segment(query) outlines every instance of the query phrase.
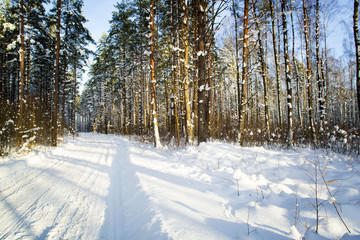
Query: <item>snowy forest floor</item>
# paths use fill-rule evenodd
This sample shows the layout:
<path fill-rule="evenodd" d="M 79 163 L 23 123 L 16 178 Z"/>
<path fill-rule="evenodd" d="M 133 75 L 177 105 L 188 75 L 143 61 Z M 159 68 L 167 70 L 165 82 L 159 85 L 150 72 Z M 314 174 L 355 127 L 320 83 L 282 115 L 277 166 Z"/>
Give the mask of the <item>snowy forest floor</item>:
<path fill-rule="evenodd" d="M 82 134 L 77 138 L 68 140 L 58 148 L 36 151 L 24 157 L 0 159 L 0 239 L 185 239 L 301 239 L 304 235 L 306 239 L 360 239 L 360 187 L 359 156 L 353 157 L 337 154 L 323 150 L 298 149 L 294 150 L 271 150 L 260 147 L 245 148 L 222 142 L 214 142 L 202 144 L 198 147 L 189 147 L 177 149 L 158 148 L 114 135 Z M 316 227 L 315 201 L 315 182 L 318 178 L 319 236 L 312 232 Z M 350 231 L 350 235 L 335 212 L 334 201 Z M 333 196 L 329 196 L 326 185 Z M 320 177 L 322 172 L 326 182 Z"/>

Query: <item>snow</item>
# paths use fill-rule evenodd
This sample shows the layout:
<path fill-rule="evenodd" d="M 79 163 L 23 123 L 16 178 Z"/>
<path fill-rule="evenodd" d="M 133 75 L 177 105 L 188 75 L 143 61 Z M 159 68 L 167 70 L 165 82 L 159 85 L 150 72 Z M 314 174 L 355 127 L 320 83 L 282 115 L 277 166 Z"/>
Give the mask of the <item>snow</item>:
<path fill-rule="evenodd" d="M 152 52 L 150 51 L 145 50 L 144 53 L 144 55 L 149 56 L 150 56 Z"/>
<path fill-rule="evenodd" d="M 206 51 L 198 51 L 197 54 L 197 56 L 206 56 Z"/>
<path fill-rule="evenodd" d="M 13 41 L 13 42 L 7 45 L 7 51 L 10 51 L 16 48 L 16 45 L 17 41 Z"/>
<path fill-rule="evenodd" d="M 7 30 L 14 31 L 16 29 L 16 25 L 9 22 L 5 22 L 4 24 L 3 22 L 4 32 L 6 32 Z"/>
<path fill-rule="evenodd" d="M 205 89 L 205 85 L 201 85 L 199 88 L 200 93 L 201 92 Z"/>
<path fill-rule="evenodd" d="M 150 144 L 140 143 L 124 137 L 88 133 L 67 141 L 59 147 L 35 152 L 17 159 L 5 158 L 0 160 L 0 239 L 182 239 L 302 239 L 341 239 L 360 239 L 360 218 L 359 214 L 360 198 L 360 176 L 357 170 L 356 157 L 342 155 L 322 150 L 299 149 L 291 150 L 277 150 L 260 147 L 244 148 L 224 142 L 210 142 L 197 147 L 191 146 L 177 149 L 155 148 Z M 314 160 L 327 164 L 326 173 L 327 184 L 333 196 L 329 196 L 324 183 L 319 183 L 319 197 L 322 204 L 320 211 L 319 234 L 314 233 L 316 220 L 314 210 L 311 206 L 314 202 L 314 184 L 308 174 L 314 170 Z M 341 214 L 352 233 L 348 234 L 332 205 L 335 200 L 341 205 Z M 293 225 L 297 216 L 297 224 Z"/>

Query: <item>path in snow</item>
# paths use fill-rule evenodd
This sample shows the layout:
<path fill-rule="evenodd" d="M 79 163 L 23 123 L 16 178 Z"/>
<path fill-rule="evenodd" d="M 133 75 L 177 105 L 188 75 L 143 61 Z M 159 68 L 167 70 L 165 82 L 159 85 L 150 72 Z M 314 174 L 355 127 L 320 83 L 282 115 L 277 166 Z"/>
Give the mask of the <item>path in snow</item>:
<path fill-rule="evenodd" d="M 32 153 L 25 157 L 0 165 L 0 239 L 111 239 L 177 239 L 181 240 L 206 239 L 297 239 L 312 232 L 305 233 L 308 228 L 314 229 L 315 218 L 311 205 L 314 201 L 311 183 L 307 174 L 311 170 L 313 161 L 317 159 L 328 164 L 326 177 L 330 180 L 339 180 L 329 186 L 331 190 L 338 193 L 335 197 L 341 203 L 343 216 L 357 239 L 360 234 L 360 217 L 357 213 L 360 208 L 360 174 L 345 164 L 345 160 L 355 161 L 344 156 L 309 150 L 293 151 L 274 151 L 261 148 L 244 148 L 224 143 L 209 143 L 196 147 L 190 147 L 176 151 L 164 149 L 155 149 L 149 145 L 130 142 L 124 138 L 110 135 L 83 134 L 57 148 L 48 151 Z M 323 203 L 319 228 L 322 235 L 332 238 L 340 238 L 346 231 L 334 212 L 322 185 L 319 195 Z M 294 226 L 295 215 L 298 214 L 298 224 Z M 239 188 L 239 197 L 237 193 L 237 179 Z M 295 201 L 298 201 L 297 213 Z"/>
<path fill-rule="evenodd" d="M 0 166 L 0 239 L 96 239 L 100 238 L 113 239 L 120 239 L 123 229 L 122 190 L 122 173 L 120 165 L 120 160 L 128 158 L 127 143 L 116 137 L 106 137 L 99 135 L 86 135 L 53 150 L 27 156 L 22 160 L 17 160 L 10 164 Z"/>

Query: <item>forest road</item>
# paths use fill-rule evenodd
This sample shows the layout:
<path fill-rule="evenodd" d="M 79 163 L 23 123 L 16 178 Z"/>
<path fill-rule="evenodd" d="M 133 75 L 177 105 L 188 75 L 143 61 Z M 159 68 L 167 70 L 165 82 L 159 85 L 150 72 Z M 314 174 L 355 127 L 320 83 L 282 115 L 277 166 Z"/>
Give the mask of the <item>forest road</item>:
<path fill-rule="evenodd" d="M 131 234 L 124 229 L 124 218 L 125 214 L 123 204 L 123 176 L 128 160 L 128 142 L 120 137 L 91 134 L 81 134 L 79 137 L 59 147 L 42 152 L 35 152 L 6 164 L 0 165 L 0 239 L 123 239 L 123 234 Z"/>

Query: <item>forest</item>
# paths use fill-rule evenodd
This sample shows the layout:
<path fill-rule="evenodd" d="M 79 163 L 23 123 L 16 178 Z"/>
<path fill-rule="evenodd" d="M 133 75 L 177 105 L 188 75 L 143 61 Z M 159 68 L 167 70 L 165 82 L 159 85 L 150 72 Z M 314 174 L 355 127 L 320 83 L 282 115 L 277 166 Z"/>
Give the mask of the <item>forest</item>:
<path fill-rule="evenodd" d="M 100 40 L 95 53 L 89 50 L 88 45 L 95 42 L 84 25 L 87 21 L 82 12 L 84 0 L 3 0 L 0 5 L 0 155 L 7 155 L 13 151 L 22 151 L 38 144 L 56 146 L 63 135 L 91 132 L 109 134 L 136 135 L 139 140 L 151 142 L 156 146 L 171 144 L 175 146 L 191 145 L 214 140 L 220 140 L 247 146 L 264 146 L 329 148 L 335 151 L 359 154 L 360 150 L 360 42 L 358 24 L 359 0 L 348 1 L 351 6 L 342 10 L 338 0 L 298 0 L 242 0 L 137 0 L 119 1 L 110 21 L 110 27 Z M 344 51 L 343 56 L 336 56 L 328 46 L 329 30 L 342 15 L 352 15 L 352 25 L 342 25 L 349 33 L 339 45 Z M 89 72 L 90 79 L 79 93 L 79 87 L 88 58 L 94 56 Z"/>

